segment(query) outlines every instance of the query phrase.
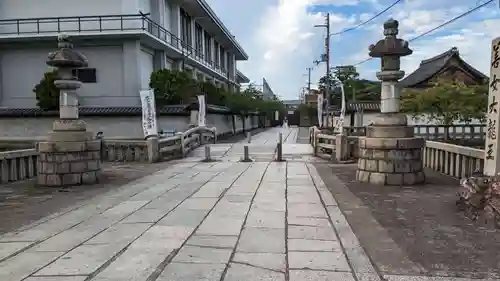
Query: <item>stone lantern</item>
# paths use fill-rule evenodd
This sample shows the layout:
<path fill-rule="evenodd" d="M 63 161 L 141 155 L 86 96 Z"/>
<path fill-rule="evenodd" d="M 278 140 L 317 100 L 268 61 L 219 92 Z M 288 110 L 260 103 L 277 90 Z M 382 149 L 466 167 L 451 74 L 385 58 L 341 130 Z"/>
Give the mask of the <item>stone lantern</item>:
<path fill-rule="evenodd" d="M 40 154 L 38 160 L 37 183 L 43 186 L 52 186 L 57 187 L 97 183 L 100 170 L 100 157 L 101 141 L 93 139 L 92 133 L 86 131 L 86 125 L 84 121 L 79 119 L 79 107 L 77 91 L 82 84 L 73 74 L 73 70 L 88 65 L 86 57 L 73 49 L 73 45 L 67 35 L 59 35 L 58 40 L 58 51 L 49 54 L 47 64 L 57 69 L 58 79 L 54 83 L 60 91 L 60 98 L 59 119 L 53 122 L 53 131 L 49 133 L 47 140 L 36 145 Z"/>
<path fill-rule="evenodd" d="M 359 143 L 360 150 L 358 164 L 357 179 L 362 182 L 384 185 L 413 185 L 425 182 L 425 175 L 423 171 L 422 152 L 425 142 L 423 138 L 414 137 L 413 127 L 407 126 L 407 118 L 405 114 L 400 113 L 400 90 L 397 84 L 398 80 L 404 77 L 404 71 L 400 70 L 400 57 L 412 54 L 412 50 L 408 46 L 408 42 L 396 37 L 398 33 L 398 21 L 391 19 L 384 23 L 384 39 L 369 47 L 369 56 L 381 59 L 381 71 L 376 73 L 377 78 L 381 81 L 381 102 L 380 106 L 381 114 L 376 117 L 372 125 L 366 127 L 366 137 L 360 138 Z"/>

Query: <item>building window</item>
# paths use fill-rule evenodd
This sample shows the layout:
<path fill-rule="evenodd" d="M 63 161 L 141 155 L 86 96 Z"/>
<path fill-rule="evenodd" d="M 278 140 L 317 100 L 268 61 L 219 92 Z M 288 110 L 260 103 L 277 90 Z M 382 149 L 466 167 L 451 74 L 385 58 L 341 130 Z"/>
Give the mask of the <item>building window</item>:
<path fill-rule="evenodd" d="M 97 83 L 96 74 L 96 69 L 94 68 L 81 68 L 77 69 L 73 69 L 73 76 L 77 77 L 80 82 L 85 83 Z"/>
<path fill-rule="evenodd" d="M 204 35 L 205 47 L 205 58 L 208 62 L 212 63 L 212 39 L 211 35 L 207 32 L 205 31 Z"/>
<path fill-rule="evenodd" d="M 223 47 L 220 47 L 220 56 L 219 54 L 220 60 L 220 65 L 221 67 L 225 72 L 226 68 L 226 56 L 225 51 Z"/>
<path fill-rule="evenodd" d="M 220 62 L 220 51 L 219 53 L 220 46 L 217 41 L 216 43 L 215 41 L 215 66 L 217 69 L 221 67 Z"/>
<path fill-rule="evenodd" d="M 202 27 L 198 24 L 196 24 L 195 27 L 195 45 L 196 55 L 199 57 L 203 58 L 203 31 Z"/>
<path fill-rule="evenodd" d="M 191 25 L 192 27 L 191 17 L 182 9 L 180 9 L 181 23 L 181 39 L 185 45 L 187 45 L 191 46 L 192 44 L 192 36 Z"/>

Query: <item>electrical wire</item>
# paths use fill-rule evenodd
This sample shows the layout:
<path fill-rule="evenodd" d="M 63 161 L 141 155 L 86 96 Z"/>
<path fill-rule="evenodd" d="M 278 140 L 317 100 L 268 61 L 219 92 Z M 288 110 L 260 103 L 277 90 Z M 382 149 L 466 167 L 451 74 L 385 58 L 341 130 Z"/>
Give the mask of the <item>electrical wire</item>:
<path fill-rule="evenodd" d="M 333 36 L 343 34 L 347 32 L 355 30 L 364 25 L 370 22 L 383 14 L 389 10 L 397 4 L 403 1 L 404 0 L 396 0 L 396 1 L 386 8 L 375 15 L 369 19 L 357 25 L 350 28 L 345 29 L 339 32 L 333 33 L 329 35 Z"/>
<path fill-rule="evenodd" d="M 407 41 L 410 42 L 415 41 L 447 25 L 456 21 L 457 20 L 462 18 L 484 7 L 489 4 L 497 0 L 490 0 L 469 10 L 464 13 L 457 16 L 433 28 Z M 356 66 L 364 63 L 373 59 L 375 58 L 371 57 L 352 65 Z"/>

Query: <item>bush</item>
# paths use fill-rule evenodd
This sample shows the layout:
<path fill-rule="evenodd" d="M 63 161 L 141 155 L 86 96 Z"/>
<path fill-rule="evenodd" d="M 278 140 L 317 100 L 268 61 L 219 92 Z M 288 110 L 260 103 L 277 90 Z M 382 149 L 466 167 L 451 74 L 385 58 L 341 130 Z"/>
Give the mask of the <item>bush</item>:
<path fill-rule="evenodd" d="M 55 71 L 46 72 L 43 78 L 33 89 L 33 91 L 36 95 L 37 105 L 40 109 L 45 110 L 59 110 L 59 95 L 60 93 L 56 86 L 55 87 L 54 81 L 57 80 L 57 71 L 53 70 Z"/>

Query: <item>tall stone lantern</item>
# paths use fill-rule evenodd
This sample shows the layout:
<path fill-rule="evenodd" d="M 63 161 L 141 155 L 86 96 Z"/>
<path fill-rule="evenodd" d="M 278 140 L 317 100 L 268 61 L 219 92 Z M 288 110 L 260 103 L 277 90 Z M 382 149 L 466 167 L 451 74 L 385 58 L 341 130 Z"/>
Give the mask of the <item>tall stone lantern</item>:
<path fill-rule="evenodd" d="M 360 138 L 359 143 L 360 150 L 358 164 L 357 179 L 362 182 L 384 185 L 415 185 L 425 182 L 425 175 L 423 171 L 422 156 L 422 149 L 425 143 L 423 138 L 414 137 L 413 127 L 407 126 L 407 118 L 405 114 L 400 113 L 400 90 L 397 85 L 398 80 L 404 77 L 404 71 L 400 70 L 400 57 L 412 54 L 412 50 L 408 46 L 408 42 L 396 37 L 398 33 L 398 21 L 391 19 L 384 23 L 384 39 L 369 47 L 369 56 L 381 59 L 381 71 L 376 73 L 377 78 L 381 81 L 381 114 L 375 117 L 372 125 L 366 127 L 366 137 Z"/>
<path fill-rule="evenodd" d="M 58 187 L 97 183 L 100 170 L 100 153 L 101 145 L 100 140 L 93 139 L 92 133 L 86 131 L 86 124 L 83 120 L 79 120 L 79 107 L 77 91 L 82 84 L 73 74 L 74 69 L 87 66 L 88 62 L 84 55 L 74 50 L 73 46 L 67 35 L 59 35 L 58 40 L 58 50 L 49 54 L 47 64 L 57 69 L 58 79 L 54 83 L 60 91 L 60 98 L 59 119 L 53 122 L 53 131 L 49 133 L 47 140 L 36 145 L 39 153 L 37 179 L 38 185 Z"/>

